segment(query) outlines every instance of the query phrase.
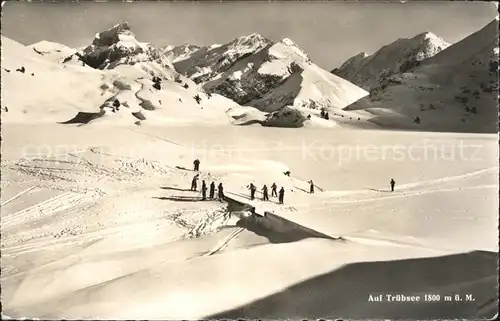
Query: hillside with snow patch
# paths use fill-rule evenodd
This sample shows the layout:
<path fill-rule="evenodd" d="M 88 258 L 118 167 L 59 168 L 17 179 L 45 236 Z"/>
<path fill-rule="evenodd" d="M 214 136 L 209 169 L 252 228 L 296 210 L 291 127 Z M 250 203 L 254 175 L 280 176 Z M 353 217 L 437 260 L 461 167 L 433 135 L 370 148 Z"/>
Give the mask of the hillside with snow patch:
<path fill-rule="evenodd" d="M 490 24 L 459 42 L 450 46 L 433 57 L 423 61 L 421 65 L 407 72 L 394 75 L 385 80 L 379 87 L 373 89 L 369 96 L 345 108 L 345 110 L 359 113 L 370 119 L 371 122 L 387 128 L 419 130 L 465 132 L 497 132 L 498 104 L 498 21 L 494 20 Z"/>
<path fill-rule="evenodd" d="M 37 53 L 32 49 L 3 36 L 2 37 L 2 68 L 1 72 L 2 90 L 2 122 L 36 122 L 64 120 L 80 111 L 94 112 L 101 101 L 109 97 L 112 93 L 105 93 L 100 88 L 104 74 L 91 68 L 74 65 L 65 65 L 53 62 L 52 59 Z"/>
<path fill-rule="evenodd" d="M 430 32 L 426 32 L 409 39 L 403 38 L 383 47 L 372 55 L 369 55 L 364 52 L 352 57 L 342 64 L 340 68 L 335 68 L 332 73 L 355 84 L 368 91 L 378 86 L 392 75 L 405 72 L 419 65 L 425 60 L 437 54 L 450 45 L 441 38 Z"/>

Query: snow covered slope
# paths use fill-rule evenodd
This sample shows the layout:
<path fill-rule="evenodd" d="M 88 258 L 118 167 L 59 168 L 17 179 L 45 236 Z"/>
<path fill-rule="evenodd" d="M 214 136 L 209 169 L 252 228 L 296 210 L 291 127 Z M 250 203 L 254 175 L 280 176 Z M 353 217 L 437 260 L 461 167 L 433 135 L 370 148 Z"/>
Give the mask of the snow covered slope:
<path fill-rule="evenodd" d="M 372 55 L 369 55 L 364 52 L 350 58 L 339 68 L 332 70 L 332 73 L 349 81 L 369 91 L 380 84 L 391 75 L 407 71 L 416 66 L 426 59 L 432 57 L 450 45 L 442 39 L 430 32 L 426 32 L 409 39 L 403 38 L 383 47 Z"/>
<path fill-rule="evenodd" d="M 58 43 L 47 41 L 41 41 L 34 44 L 28 46 L 28 48 L 32 48 L 33 51 L 47 59 L 59 63 L 76 65 L 87 66 L 82 60 L 81 55 L 78 51 L 78 49 L 74 49 Z"/>
<path fill-rule="evenodd" d="M 299 134 L 293 129 L 227 126 L 211 127 L 144 126 L 124 129 L 108 126 L 70 126 L 2 124 L 1 210 L 2 271 L 1 276 L 3 313 L 17 319 L 22 316 L 46 319 L 219 319 L 223 318 L 300 319 L 341 317 L 355 319 L 393 319 L 490 318 L 496 314 L 498 233 L 498 136 L 380 131 L 303 129 Z M 223 182 L 225 195 L 256 207 L 256 213 L 272 212 L 271 219 L 255 218 L 278 229 L 249 225 L 248 211 L 217 200 L 202 201 L 199 192 L 189 191 L 194 157 L 201 159 L 200 180 Z M 431 303 L 368 302 L 368 295 L 378 293 L 414 295 L 437 294 L 473 294 L 474 301 L 455 305 L 443 300 Z M 276 197 L 262 202 L 260 192 L 252 202 L 246 187 L 251 181 L 258 187 L 275 182 L 285 188 L 285 204 L 278 204 Z M 466 151 L 466 157 L 476 157 L 477 161 L 462 161 L 440 156 L 436 146 L 457 146 L 465 139 L 476 148 Z M 277 223 L 278 216 L 331 237 L 318 239 Z M 312 194 L 306 192 L 310 178 L 320 187 Z M 390 176 L 397 181 L 394 193 L 387 188 Z M 44 146 L 26 151 L 25 146 Z M 286 170 L 293 172 L 290 177 L 283 175 Z M 407 146 L 401 158 L 401 146 Z M 331 152 L 336 145 L 340 153 Z"/>
<path fill-rule="evenodd" d="M 80 111 L 93 111 L 107 95 L 100 90 L 101 80 L 103 76 L 101 72 L 91 68 L 74 65 L 64 65 L 52 62 L 53 57 L 38 54 L 34 50 L 3 36 L 2 37 L 2 68 L 1 72 L 2 90 L 2 122 L 36 122 L 64 120 Z"/>
<path fill-rule="evenodd" d="M 359 111 L 372 122 L 387 128 L 394 128 L 419 130 L 468 132 L 497 132 L 498 72 L 498 21 L 495 20 L 485 27 L 461 41 L 447 48 L 433 57 L 426 60 L 419 66 L 405 73 L 397 74 L 383 81 L 380 87 L 374 88 L 369 96 L 345 108 L 350 111 Z"/>
<path fill-rule="evenodd" d="M 186 75 L 195 81 L 203 84 L 203 88 L 208 92 L 217 93 L 229 98 L 242 105 L 252 106 L 262 111 L 272 113 L 286 113 L 282 108 L 287 107 L 293 109 L 297 115 L 290 125 L 294 127 L 301 126 L 307 114 L 319 114 L 319 109 L 342 108 L 368 94 L 367 92 L 343 79 L 323 70 L 312 62 L 306 53 L 299 48 L 294 42 L 287 38 L 275 43 L 257 34 L 252 35 L 238 38 L 226 45 L 210 50 L 200 50 L 187 59 L 174 64 L 178 71 Z"/>

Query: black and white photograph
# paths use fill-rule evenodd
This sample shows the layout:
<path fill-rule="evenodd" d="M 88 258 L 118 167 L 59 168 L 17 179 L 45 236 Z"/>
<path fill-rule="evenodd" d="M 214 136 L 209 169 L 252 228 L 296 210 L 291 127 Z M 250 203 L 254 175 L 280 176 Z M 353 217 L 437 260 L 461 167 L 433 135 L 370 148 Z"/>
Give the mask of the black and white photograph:
<path fill-rule="evenodd" d="M 499 189 L 499 16 L 496 2 L 466 1 L 88 1 L 1 1 L 1 219 L 1 319 L 135 320 L 328 319 L 490 319 L 498 315 Z"/>

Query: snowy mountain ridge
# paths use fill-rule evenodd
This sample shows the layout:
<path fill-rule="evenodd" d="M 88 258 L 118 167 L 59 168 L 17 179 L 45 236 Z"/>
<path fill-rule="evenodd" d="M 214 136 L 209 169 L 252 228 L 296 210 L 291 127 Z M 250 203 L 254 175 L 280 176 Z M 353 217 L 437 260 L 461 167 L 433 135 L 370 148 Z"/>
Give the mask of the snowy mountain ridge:
<path fill-rule="evenodd" d="M 345 62 L 338 68 L 332 70 L 333 74 L 348 80 L 357 85 L 369 91 L 374 88 L 379 86 L 386 79 L 395 74 L 408 71 L 413 68 L 419 65 L 425 60 L 435 55 L 450 45 L 441 38 L 430 32 L 423 32 L 409 39 L 405 38 L 401 38 L 390 44 L 384 46 L 372 55 L 368 55 L 364 52 L 352 57 Z"/>
<path fill-rule="evenodd" d="M 183 44 L 178 46 L 168 45 L 162 48 L 161 50 L 164 54 L 167 57 L 174 63 L 188 58 L 195 52 L 201 49 L 202 47 L 197 45 L 187 44 Z"/>
<path fill-rule="evenodd" d="M 218 77 L 220 73 L 226 70 L 237 61 L 241 59 L 257 52 L 272 44 L 271 41 L 256 33 L 245 36 L 239 37 L 224 45 L 218 46 L 210 46 L 202 47 L 188 58 L 174 64 L 177 71 L 191 78 L 196 83 L 202 83 L 213 80 Z"/>
<path fill-rule="evenodd" d="M 251 106 L 268 113 L 271 118 L 291 117 L 297 126 L 301 126 L 309 115 L 314 116 L 319 114 L 321 109 L 342 108 L 368 94 L 366 91 L 322 69 L 313 63 L 305 52 L 294 42 L 287 37 L 275 42 L 254 33 L 250 35 L 237 38 L 227 44 L 210 50 L 202 49 L 196 52 L 189 58 L 174 64 L 175 68 L 180 72 L 203 86 L 204 90 L 211 93 L 216 93 L 231 99 L 241 105 Z"/>

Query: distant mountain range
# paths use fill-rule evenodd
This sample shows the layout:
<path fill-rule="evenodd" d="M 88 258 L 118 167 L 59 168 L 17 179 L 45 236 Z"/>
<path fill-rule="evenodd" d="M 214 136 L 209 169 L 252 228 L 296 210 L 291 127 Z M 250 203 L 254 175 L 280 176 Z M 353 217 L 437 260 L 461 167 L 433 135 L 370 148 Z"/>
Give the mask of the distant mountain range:
<path fill-rule="evenodd" d="M 4 62 L 27 58 L 27 64 L 40 61 L 60 65 L 52 68 L 62 74 L 72 72 L 68 79 L 73 77 L 75 72 L 89 74 L 89 70 L 94 70 L 101 76 L 95 84 L 104 100 L 93 108 L 103 108 L 109 100 L 118 97 L 129 107 L 144 114 L 143 120 L 175 118 L 181 115 L 184 121 L 195 114 L 205 118 L 217 109 L 210 119 L 221 117 L 228 118 L 231 123 L 241 125 L 259 123 L 265 126 L 294 127 L 309 126 L 366 126 L 418 130 L 480 132 L 496 132 L 496 110 L 498 86 L 498 21 L 495 20 L 486 27 L 458 43 L 451 45 L 432 33 L 426 32 L 409 39 L 400 39 L 369 55 L 362 53 L 349 59 L 339 67 L 329 72 L 318 67 L 301 48 L 290 39 L 272 41 L 258 34 L 239 37 L 226 44 L 202 46 L 188 44 L 158 48 L 136 39 L 128 23 L 122 22 L 109 29 L 96 34 L 89 46 L 78 49 L 47 41 L 43 41 L 22 49 L 20 44 L 7 46 Z M 330 120 L 319 116 L 321 111 L 330 112 Z M 13 79 L 2 68 L 2 78 Z M 210 107 L 214 101 L 212 97 L 219 102 L 218 108 Z M 182 106 L 188 102 L 190 107 Z"/>

